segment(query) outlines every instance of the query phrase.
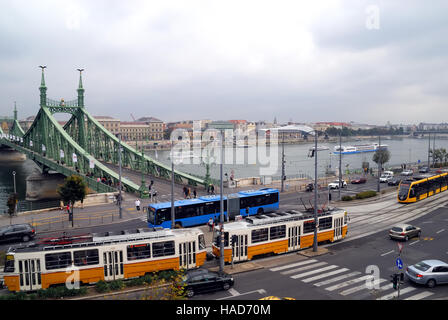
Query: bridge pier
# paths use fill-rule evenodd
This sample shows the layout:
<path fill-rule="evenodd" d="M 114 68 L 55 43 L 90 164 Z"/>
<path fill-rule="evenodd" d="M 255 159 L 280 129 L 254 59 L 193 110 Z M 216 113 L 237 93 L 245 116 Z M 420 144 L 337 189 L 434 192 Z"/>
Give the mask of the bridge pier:
<path fill-rule="evenodd" d="M 43 174 L 38 173 L 30 175 L 26 179 L 26 200 L 33 201 L 47 199 L 59 199 L 60 197 L 57 191 L 58 186 L 64 183 L 65 176 L 61 174 L 57 173 L 50 174 L 48 173 Z"/>
<path fill-rule="evenodd" d="M 8 162 L 25 161 L 26 159 L 26 155 L 22 153 L 18 152 L 11 148 L 4 145 L 0 145 L 0 162 Z"/>

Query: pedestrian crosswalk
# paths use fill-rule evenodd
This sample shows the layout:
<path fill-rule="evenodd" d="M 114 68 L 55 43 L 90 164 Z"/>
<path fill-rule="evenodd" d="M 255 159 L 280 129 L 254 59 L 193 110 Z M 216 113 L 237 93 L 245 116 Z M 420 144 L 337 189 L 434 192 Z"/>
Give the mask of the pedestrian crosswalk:
<path fill-rule="evenodd" d="M 385 279 L 381 278 L 375 279 L 372 274 L 367 274 L 357 271 L 353 271 L 349 269 L 315 259 L 308 259 L 301 261 L 292 263 L 271 268 L 269 270 L 302 282 L 321 288 L 327 292 L 336 293 L 342 297 L 347 298 L 359 299 L 361 297 L 379 300 L 390 300 L 399 298 L 405 300 L 419 300 L 431 297 L 435 293 L 423 290 L 408 283 L 402 284 L 399 292 L 393 288 L 393 286 L 389 279 Z"/>

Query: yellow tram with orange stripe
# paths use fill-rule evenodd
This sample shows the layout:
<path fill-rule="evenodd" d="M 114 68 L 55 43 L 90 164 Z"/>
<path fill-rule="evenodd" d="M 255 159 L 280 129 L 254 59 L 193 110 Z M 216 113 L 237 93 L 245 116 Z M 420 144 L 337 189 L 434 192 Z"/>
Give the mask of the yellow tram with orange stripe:
<path fill-rule="evenodd" d="M 127 233 L 115 235 L 106 235 L 94 236 L 89 240 L 76 243 L 61 245 L 36 245 L 9 250 L 6 255 L 4 282 L 10 291 L 32 291 L 70 282 L 78 282 L 86 284 L 97 282 L 101 280 L 107 281 L 139 277 L 148 273 L 166 270 L 192 269 L 203 265 L 206 259 L 206 249 L 203 231 L 197 229 L 168 229 L 153 231 L 149 229 L 139 229 L 137 233 Z"/>
<path fill-rule="evenodd" d="M 222 231 L 224 236 L 224 261 L 228 263 L 233 262 L 239 262 L 251 260 L 253 257 L 270 253 L 277 254 L 285 253 L 311 247 L 314 241 L 314 237 L 315 221 L 313 213 L 290 210 L 290 211 L 270 213 L 251 217 L 243 220 L 225 224 Z M 347 231 L 348 216 L 345 210 L 335 208 L 318 212 L 318 230 L 317 234 L 318 242 L 322 242 L 326 241 L 333 242 L 345 238 Z M 218 226 L 216 226 L 214 232 L 212 248 L 213 256 L 220 257 L 220 231 Z"/>
<path fill-rule="evenodd" d="M 397 194 L 397 198 L 399 203 L 411 203 L 416 202 L 437 194 L 444 191 L 448 190 L 448 173 L 444 172 L 445 173 L 433 174 L 425 174 L 417 176 L 412 179 L 402 180 L 399 186 Z"/>

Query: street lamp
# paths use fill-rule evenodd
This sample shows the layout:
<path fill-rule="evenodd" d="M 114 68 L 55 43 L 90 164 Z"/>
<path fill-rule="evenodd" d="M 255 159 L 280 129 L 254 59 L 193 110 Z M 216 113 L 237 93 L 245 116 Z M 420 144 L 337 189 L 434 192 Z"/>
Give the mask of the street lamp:
<path fill-rule="evenodd" d="M 16 172 L 14 171 L 12 172 L 14 184 L 14 197 L 16 197 L 16 178 L 15 180 Z M 14 214 L 16 213 L 17 209 L 17 199 L 14 207 Z"/>
<path fill-rule="evenodd" d="M 317 184 L 318 186 L 317 179 L 318 179 L 317 172 L 317 156 L 318 152 L 317 145 L 317 139 L 318 133 L 315 129 L 314 131 L 315 139 L 315 168 L 314 197 L 314 219 L 315 223 L 314 234 L 313 248 L 313 252 L 317 252 L 318 247 L 317 238 L 318 219 L 317 214 Z"/>
<path fill-rule="evenodd" d="M 119 197 L 118 201 L 119 205 L 119 218 L 122 219 L 122 203 L 121 205 L 122 199 L 122 185 L 121 181 L 122 177 L 122 173 L 121 154 L 122 150 L 121 143 L 121 133 L 118 133 L 119 143 L 118 149 L 119 167 Z"/>

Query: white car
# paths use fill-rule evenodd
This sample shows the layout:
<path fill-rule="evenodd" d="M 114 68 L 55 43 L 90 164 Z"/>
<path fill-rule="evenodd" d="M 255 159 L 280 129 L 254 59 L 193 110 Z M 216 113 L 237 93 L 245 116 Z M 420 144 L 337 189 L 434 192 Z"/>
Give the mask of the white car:
<path fill-rule="evenodd" d="M 341 184 L 342 189 L 343 188 L 347 186 L 347 184 L 345 180 L 341 180 L 341 181 L 339 184 L 339 180 L 336 180 L 328 184 L 328 188 L 331 189 L 339 189 L 339 185 Z"/>
<path fill-rule="evenodd" d="M 401 175 L 406 176 L 412 176 L 413 174 L 413 170 L 407 169 L 409 170 L 405 170 L 401 172 Z"/>
<path fill-rule="evenodd" d="M 382 174 L 379 180 L 381 181 L 379 182 L 387 182 L 394 177 L 393 174 L 392 172 L 392 174 L 388 173 L 383 173 L 385 174 Z"/>

